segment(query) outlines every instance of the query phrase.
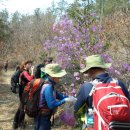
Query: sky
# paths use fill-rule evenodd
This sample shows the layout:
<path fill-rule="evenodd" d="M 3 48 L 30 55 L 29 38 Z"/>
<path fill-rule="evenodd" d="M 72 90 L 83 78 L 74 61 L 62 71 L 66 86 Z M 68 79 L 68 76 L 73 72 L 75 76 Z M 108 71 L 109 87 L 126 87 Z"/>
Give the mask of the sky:
<path fill-rule="evenodd" d="M 29 14 L 33 13 L 33 11 L 37 8 L 42 8 L 40 9 L 44 10 L 48 7 L 50 7 L 52 2 L 54 1 L 56 3 L 60 1 L 61 0 L 3 0 L 3 2 L 0 2 L 0 9 L 4 9 L 6 8 L 9 12 L 10 14 L 15 12 L 17 11 L 23 14 L 24 14 L 31 13 Z M 65 0 L 69 3 L 71 3 L 75 0 Z"/>

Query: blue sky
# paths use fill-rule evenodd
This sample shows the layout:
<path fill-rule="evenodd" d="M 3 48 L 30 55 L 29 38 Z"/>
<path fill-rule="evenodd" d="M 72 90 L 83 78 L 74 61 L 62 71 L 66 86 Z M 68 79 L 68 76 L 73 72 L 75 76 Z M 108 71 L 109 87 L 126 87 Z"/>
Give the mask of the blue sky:
<path fill-rule="evenodd" d="M 3 0 L 2 4 L 1 2 L 0 5 L 0 9 L 8 8 L 6 9 L 10 12 L 8 13 L 14 13 L 15 11 L 19 11 L 21 13 L 26 13 L 24 14 L 28 13 L 31 13 L 35 10 L 33 9 L 40 8 L 43 10 L 44 10 L 48 7 L 52 5 L 50 4 L 54 1 L 56 3 L 60 1 L 61 0 Z M 69 3 L 71 3 L 75 0 L 65 0 Z"/>

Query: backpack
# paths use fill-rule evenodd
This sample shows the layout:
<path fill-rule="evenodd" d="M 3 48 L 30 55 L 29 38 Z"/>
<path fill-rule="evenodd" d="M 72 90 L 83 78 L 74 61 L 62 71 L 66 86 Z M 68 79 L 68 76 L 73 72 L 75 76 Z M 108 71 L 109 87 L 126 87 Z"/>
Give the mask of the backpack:
<path fill-rule="evenodd" d="M 35 78 L 40 78 L 41 76 L 41 68 L 45 66 L 44 64 L 41 64 L 37 66 L 36 69 L 35 74 Z"/>
<path fill-rule="evenodd" d="M 24 106 L 25 113 L 30 117 L 34 117 L 38 114 L 39 110 L 39 105 L 40 93 L 43 83 L 44 85 L 44 80 L 39 78 L 40 79 L 34 79 L 26 85 L 23 92 L 22 99 Z"/>
<path fill-rule="evenodd" d="M 118 81 L 114 79 L 109 83 L 105 83 L 99 82 L 96 80 L 92 81 L 93 87 L 89 95 L 91 96 L 91 94 L 93 99 L 94 113 L 94 130 L 110 130 L 109 127 L 109 123 L 113 121 L 126 122 L 130 122 L 130 103 L 126 96 L 124 94 L 121 87 L 118 85 Z"/>
<path fill-rule="evenodd" d="M 16 71 L 15 72 L 11 77 L 11 83 L 10 81 L 11 85 L 11 90 L 13 93 L 17 93 L 17 89 L 19 88 L 19 78 L 22 71 L 18 70 Z"/>

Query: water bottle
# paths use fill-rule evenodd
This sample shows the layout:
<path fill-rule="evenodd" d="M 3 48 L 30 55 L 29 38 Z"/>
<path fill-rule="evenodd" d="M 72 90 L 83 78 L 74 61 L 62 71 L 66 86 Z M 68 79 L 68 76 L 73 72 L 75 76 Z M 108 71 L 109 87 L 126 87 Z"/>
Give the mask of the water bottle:
<path fill-rule="evenodd" d="M 87 122 L 87 126 L 88 130 L 93 130 L 93 126 L 94 122 L 93 112 L 92 108 L 90 108 L 88 109 Z"/>

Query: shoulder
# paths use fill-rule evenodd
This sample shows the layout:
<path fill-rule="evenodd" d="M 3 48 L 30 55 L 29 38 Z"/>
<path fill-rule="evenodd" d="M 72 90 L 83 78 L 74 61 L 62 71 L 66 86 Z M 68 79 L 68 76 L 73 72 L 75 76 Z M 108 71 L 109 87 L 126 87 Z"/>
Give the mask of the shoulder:
<path fill-rule="evenodd" d="M 25 76 L 25 77 L 29 75 L 29 72 L 25 70 L 23 70 L 20 74 L 20 76 Z"/>
<path fill-rule="evenodd" d="M 85 82 L 85 83 L 81 85 L 80 90 L 80 92 L 86 93 L 87 91 L 87 93 L 90 92 L 93 86 L 90 82 Z"/>
<path fill-rule="evenodd" d="M 82 89 L 91 88 L 93 86 L 92 83 L 88 82 L 85 82 L 81 87 Z"/>
<path fill-rule="evenodd" d="M 46 66 L 44 64 L 40 64 L 35 68 L 39 69 L 41 69 L 39 68 Z"/>
<path fill-rule="evenodd" d="M 52 85 L 50 84 L 45 84 L 41 87 L 44 88 L 47 90 L 48 90 L 52 89 Z"/>
<path fill-rule="evenodd" d="M 118 79 L 118 84 L 121 85 L 125 85 L 123 81 L 119 80 Z"/>
<path fill-rule="evenodd" d="M 126 88 L 126 85 L 123 81 L 119 80 L 118 81 L 118 85 L 121 86 L 122 89 Z"/>
<path fill-rule="evenodd" d="M 116 78 L 112 78 L 111 82 L 112 81 L 113 81 L 117 83 L 117 85 L 121 86 L 119 87 L 124 87 L 125 85 L 125 83 L 121 80 Z"/>
<path fill-rule="evenodd" d="M 29 72 L 25 70 L 20 73 L 22 74 L 27 74 Z"/>

